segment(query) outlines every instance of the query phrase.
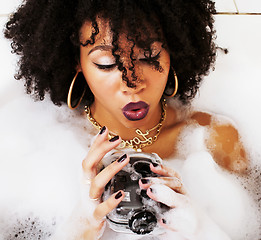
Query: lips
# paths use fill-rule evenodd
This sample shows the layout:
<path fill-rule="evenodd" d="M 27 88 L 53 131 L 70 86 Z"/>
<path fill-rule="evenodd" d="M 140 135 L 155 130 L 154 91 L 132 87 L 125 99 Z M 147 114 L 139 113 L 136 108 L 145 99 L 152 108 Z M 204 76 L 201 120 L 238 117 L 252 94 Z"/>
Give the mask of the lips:
<path fill-rule="evenodd" d="M 146 103 L 142 101 L 138 101 L 140 102 L 135 102 L 137 103 L 132 102 L 126 105 L 122 108 L 122 111 L 124 115 L 128 120 L 133 121 L 137 121 L 142 119 L 146 117 L 148 113 L 149 109 L 149 105 Z"/>

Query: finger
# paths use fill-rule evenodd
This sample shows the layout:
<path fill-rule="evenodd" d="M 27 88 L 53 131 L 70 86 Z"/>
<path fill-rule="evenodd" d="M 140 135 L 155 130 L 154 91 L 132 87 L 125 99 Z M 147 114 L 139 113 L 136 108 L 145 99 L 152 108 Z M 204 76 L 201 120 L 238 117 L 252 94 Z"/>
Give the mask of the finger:
<path fill-rule="evenodd" d="M 169 168 L 164 165 L 160 165 L 156 163 L 152 163 L 154 164 L 150 164 L 150 167 L 151 171 L 152 171 L 157 174 L 160 175 L 168 177 L 176 177 L 180 179 L 181 178 L 179 174 L 171 168 Z"/>
<path fill-rule="evenodd" d="M 93 176 L 92 177 L 96 175 L 97 167 L 98 164 L 102 159 L 105 155 L 107 153 L 116 147 L 121 143 L 121 139 L 118 135 L 110 140 L 108 140 L 108 130 L 105 128 L 102 133 L 97 136 L 88 153 L 85 159 L 83 160 L 82 165 L 83 169 L 86 174 L 90 174 Z"/>
<path fill-rule="evenodd" d="M 121 190 L 115 193 L 109 198 L 108 199 L 97 206 L 93 214 L 94 218 L 98 221 L 102 221 L 106 215 L 114 209 L 123 199 L 125 195 L 123 191 Z"/>
<path fill-rule="evenodd" d="M 116 136 L 109 140 L 108 137 L 108 133 L 109 133 L 107 128 L 106 127 L 104 131 L 101 130 L 100 132 L 93 143 L 84 162 L 85 163 L 84 167 L 86 166 L 90 168 L 95 167 L 100 160 L 104 157 L 104 155 L 117 146 L 121 143 L 121 138 L 118 136 Z"/>
<path fill-rule="evenodd" d="M 151 185 L 150 188 L 147 189 L 147 195 L 152 199 L 155 201 L 160 202 L 172 208 L 179 207 L 183 207 L 188 205 L 189 204 L 189 200 L 188 197 L 182 194 L 176 192 L 172 190 L 172 189 L 165 185 L 159 184 L 153 184 L 155 185 Z"/>
<path fill-rule="evenodd" d="M 158 177 L 156 178 L 144 178 L 140 179 L 139 183 L 141 188 L 143 189 L 147 189 L 148 188 L 153 184 L 163 184 L 167 186 L 173 190 L 178 193 L 185 194 L 186 194 L 186 191 L 182 183 L 179 178 L 175 177 Z"/>
<path fill-rule="evenodd" d="M 116 174 L 129 163 L 129 159 L 128 155 L 124 154 L 124 155 L 120 157 L 120 158 L 109 165 L 105 168 L 96 176 L 92 179 L 91 184 L 89 196 L 94 199 L 97 198 L 99 198 L 102 194 L 106 185 L 112 178 Z"/>

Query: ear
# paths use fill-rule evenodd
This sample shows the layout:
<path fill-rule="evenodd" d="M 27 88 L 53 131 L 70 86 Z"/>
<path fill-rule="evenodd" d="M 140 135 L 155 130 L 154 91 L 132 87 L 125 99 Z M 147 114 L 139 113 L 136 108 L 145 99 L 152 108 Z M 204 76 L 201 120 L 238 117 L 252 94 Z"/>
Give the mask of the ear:
<path fill-rule="evenodd" d="M 75 68 L 76 72 L 81 72 L 82 70 L 80 63 L 79 62 Z"/>
<path fill-rule="evenodd" d="M 82 70 L 81 63 L 79 58 L 77 58 L 76 61 L 77 62 L 75 68 L 76 72 L 82 72 Z"/>

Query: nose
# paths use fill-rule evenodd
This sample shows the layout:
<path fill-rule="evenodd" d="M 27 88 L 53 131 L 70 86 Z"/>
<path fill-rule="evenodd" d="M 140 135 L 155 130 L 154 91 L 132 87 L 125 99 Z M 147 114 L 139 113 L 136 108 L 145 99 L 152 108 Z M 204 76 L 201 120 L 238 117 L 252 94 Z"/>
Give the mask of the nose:
<path fill-rule="evenodd" d="M 121 91 L 126 95 L 137 94 L 143 92 L 146 87 L 145 81 L 143 80 L 138 79 L 135 81 L 131 82 L 127 82 L 123 80 L 121 82 Z"/>
<path fill-rule="evenodd" d="M 133 77 L 129 71 L 128 70 L 128 74 L 125 76 L 129 79 L 123 80 L 125 79 L 121 79 L 121 91 L 125 94 L 129 95 L 132 94 L 136 94 L 142 92 L 146 87 L 146 83 L 144 79 L 143 74 L 140 73 L 136 75 L 136 79 L 134 80 L 133 81 Z"/>

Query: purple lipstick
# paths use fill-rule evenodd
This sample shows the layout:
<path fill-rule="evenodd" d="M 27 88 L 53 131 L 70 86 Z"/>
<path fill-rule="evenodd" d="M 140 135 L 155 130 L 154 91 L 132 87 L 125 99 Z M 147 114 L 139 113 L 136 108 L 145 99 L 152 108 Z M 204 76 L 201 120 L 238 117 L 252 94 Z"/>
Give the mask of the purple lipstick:
<path fill-rule="evenodd" d="M 122 108 L 122 111 L 124 115 L 128 120 L 133 121 L 137 121 L 142 119 L 146 117 L 148 113 L 149 109 L 149 105 L 146 103 L 142 101 L 140 101 L 135 103 L 133 102 L 129 103 Z"/>

